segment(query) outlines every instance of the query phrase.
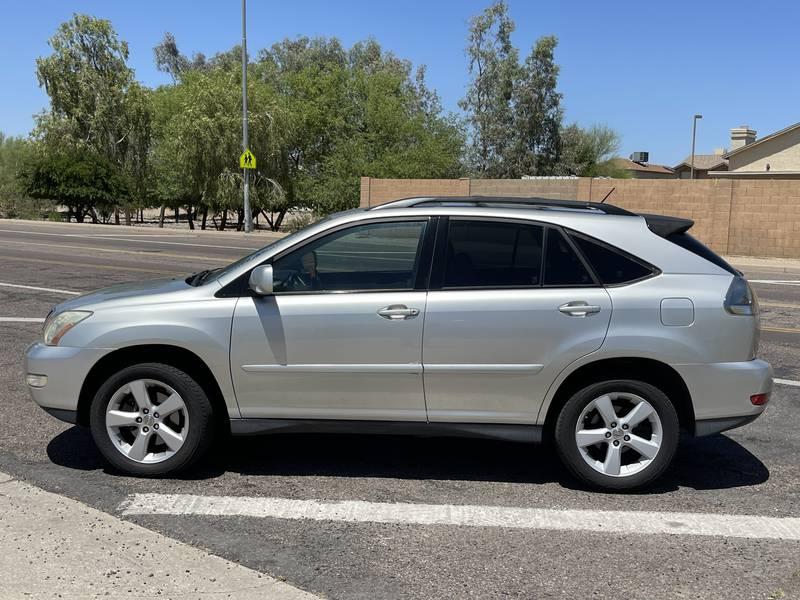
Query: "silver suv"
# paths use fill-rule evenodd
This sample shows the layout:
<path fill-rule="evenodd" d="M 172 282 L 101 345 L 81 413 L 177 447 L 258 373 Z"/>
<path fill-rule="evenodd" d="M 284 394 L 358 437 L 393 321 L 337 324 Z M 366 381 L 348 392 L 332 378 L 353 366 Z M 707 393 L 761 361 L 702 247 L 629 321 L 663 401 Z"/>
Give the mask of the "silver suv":
<path fill-rule="evenodd" d="M 567 469 L 589 486 L 619 490 L 642 486 L 662 474 L 674 456 L 681 429 L 699 437 L 749 423 L 763 411 L 772 387 L 770 364 L 756 358 L 759 324 L 757 298 L 741 274 L 687 233 L 691 220 L 635 214 L 608 204 L 530 199 L 429 197 L 408 199 L 331 216 L 225 267 L 187 277 L 113 286 L 60 304 L 47 317 L 42 340 L 30 346 L 26 355 L 27 382 L 35 402 L 61 420 L 89 426 L 101 454 L 116 468 L 137 475 L 165 474 L 185 467 L 200 457 L 220 430 L 240 435 L 282 431 L 343 432 L 470 436 L 534 442 L 552 439 Z"/>

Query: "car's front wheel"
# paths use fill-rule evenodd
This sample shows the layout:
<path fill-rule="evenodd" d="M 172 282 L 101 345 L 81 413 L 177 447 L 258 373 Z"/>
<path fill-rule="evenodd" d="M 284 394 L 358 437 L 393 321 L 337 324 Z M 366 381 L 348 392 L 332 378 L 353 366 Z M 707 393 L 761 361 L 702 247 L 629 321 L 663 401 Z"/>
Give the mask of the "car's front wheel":
<path fill-rule="evenodd" d="M 201 457 L 210 443 L 213 432 L 212 421 L 212 406 L 204 389 L 188 373 L 169 365 L 154 362 L 130 366 L 109 377 L 99 388 L 91 404 L 90 423 L 92 436 L 103 457 L 117 469 L 135 475 L 160 475 L 184 469 Z"/>
<path fill-rule="evenodd" d="M 590 385 L 574 394 L 562 408 L 555 425 L 555 440 L 561 460 L 573 474 L 592 487 L 608 490 L 625 490 L 644 486 L 660 476 L 669 465 L 676 451 L 679 438 L 679 424 L 676 411 L 670 400 L 661 390 L 647 383 L 631 380 L 613 380 Z"/>

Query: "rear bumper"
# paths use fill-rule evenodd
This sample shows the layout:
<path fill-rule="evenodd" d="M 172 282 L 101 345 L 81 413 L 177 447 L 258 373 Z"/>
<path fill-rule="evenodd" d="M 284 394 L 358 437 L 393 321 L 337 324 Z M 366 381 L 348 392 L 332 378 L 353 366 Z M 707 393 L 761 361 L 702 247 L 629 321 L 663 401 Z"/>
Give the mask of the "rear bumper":
<path fill-rule="evenodd" d="M 32 398 L 38 405 L 57 418 L 69 422 L 75 422 L 81 389 L 88 373 L 101 357 L 112 350 L 106 349 L 95 349 L 47 346 L 37 341 L 26 349 L 24 368 L 27 380 L 29 375 L 47 376 L 44 385 L 32 385 L 28 381 L 27 386 Z"/>
<path fill-rule="evenodd" d="M 711 435 L 746 425 L 759 417 L 760 413 L 744 417 L 736 417 L 716 419 L 711 419 L 699 420 L 695 422 L 695 436 L 699 437 Z"/>
<path fill-rule="evenodd" d="M 695 428 L 696 435 L 708 435 L 747 424 L 759 416 L 765 410 L 765 405 L 757 406 L 752 404 L 750 400 L 752 395 L 772 393 L 772 367 L 765 361 L 756 359 L 752 361 L 698 364 L 673 365 L 688 387 L 692 399 L 696 421 Z"/>

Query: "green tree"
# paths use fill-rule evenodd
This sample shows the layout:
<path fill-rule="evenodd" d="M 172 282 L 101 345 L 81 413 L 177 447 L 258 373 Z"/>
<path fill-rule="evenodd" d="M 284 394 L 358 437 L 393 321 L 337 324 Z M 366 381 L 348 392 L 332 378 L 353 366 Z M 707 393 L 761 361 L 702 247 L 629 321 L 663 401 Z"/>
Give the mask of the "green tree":
<path fill-rule="evenodd" d="M 31 143 L 26 139 L 19 137 L 7 136 L 0 132 L 0 215 L 6 218 L 27 217 L 36 217 L 38 208 L 26 192 L 24 180 L 20 176 L 31 155 Z"/>
<path fill-rule="evenodd" d="M 180 53 L 174 36 L 171 32 L 166 32 L 162 40 L 154 49 L 154 54 L 156 66 L 158 70 L 168 74 L 172 77 L 173 82 L 178 82 L 182 74 L 192 68 L 192 64 L 190 60 Z"/>
<path fill-rule="evenodd" d="M 581 128 L 576 123 L 564 128 L 561 136 L 563 149 L 560 161 L 556 168 L 556 173 L 560 175 L 571 175 L 589 177 L 605 177 L 624 178 L 630 176 L 625 171 L 616 166 L 613 160 L 619 150 L 620 142 L 619 135 L 610 127 L 603 125 L 595 125 L 586 129 Z"/>
<path fill-rule="evenodd" d="M 237 70 L 218 68 L 187 71 L 176 85 L 160 87 L 153 96 L 155 144 L 153 150 L 156 196 L 174 208 L 182 206 L 186 209 L 190 227 L 194 228 L 193 215 L 198 211 L 202 216 L 204 228 L 209 210 L 214 212 L 231 208 L 227 201 L 221 201 L 218 193 L 221 174 L 226 170 L 236 169 L 241 148 L 241 75 Z M 276 138 L 281 128 L 274 123 L 282 117 L 268 87 L 254 80 L 248 84 L 250 134 L 250 147 L 258 158 L 260 172 L 268 172 L 278 146 Z"/>
<path fill-rule="evenodd" d="M 511 44 L 511 35 L 516 26 L 508 14 L 508 6 L 505 0 L 498 0 L 480 14 L 470 20 L 467 49 L 468 68 L 471 79 L 466 96 L 459 104 L 467 114 L 471 138 L 467 161 L 472 171 L 479 177 L 494 177 L 503 176 L 507 170 L 503 163 L 514 136 L 514 118 L 513 97 L 515 81 L 519 78 L 518 50 Z"/>
<path fill-rule="evenodd" d="M 53 54 L 36 60 L 38 80 L 50 97 L 50 118 L 64 120 L 66 129 L 72 133 L 72 142 L 86 146 L 113 158 L 118 155 L 125 138 L 125 93 L 133 81 L 133 72 L 127 65 L 128 47 L 126 42 L 119 40 L 110 22 L 85 15 L 75 14 L 71 20 L 61 24 L 49 43 Z"/>
<path fill-rule="evenodd" d="M 26 193 L 33 198 L 47 200 L 66 205 L 68 209 L 68 219 L 73 217 L 79 222 L 84 222 L 86 216 L 91 216 L 93 221 L 101 221 L 107 222 L 118 199 L 126 194 L 126 183 L 123 176 L 115 165 L 101 155 L 93 155 L 87 152 L 49 152 L 40 147 L 29 157 L 29 161 L 24 170 L 23 179 L 26 183 Z"/>
<path fill-rule="evenodd" d="M 520 177 L 524 175 L 552 175 L 555 171 L 561 154 L 561 138 L 560 133 L 563 115 L 561 104 L 562 94 L 557 91 L 559 68 L 554 59 L 554 53 L 558 40 L 553 36 L 545 36 L 536 41 L 520 72 L 520 76 L 514 88 L 514 143 L 509 152 L 504 176 L 511 177 Z"/>
<path fill-rule="evenodd" d="M 437 95 L 424 84 L 424 69 L 414 70 L 410 63 L 382 50 L 375 40 L 358 43 L 346 51 L 336 39 L 299 39 L 282 41 L 258 56 L 261 76 L 278 93 L 287 114 L 287 133 L 281 155 L 285 160 L 276 172 L 286 206 L 309 206 L 322 213 L 358 206 L 360 177 L 457 177 L 463 172 L 460 162 L 464 141 L 463 131 L 458 120 L 443 114 Z"/>
<path fill-rule="evenodd" d="M 204 53 L 196 52 L 190 58 L 180 52 L 174 34 L 166 32 L 160 43 L 153 49 L 156 66 L 158 70 L 170 75 L 174 82 L 178 82 L 184 74 L 192 71 L 209 70 L 220 68 L 230 70 L 241 67 L 241 46 L 234 46 L 229 50 L 215 54 L 211 59 L 207 59 Z"/>
<path fill-rule="evenodd" d="M 134 81 L 133 72 L 127 65 L 128 53 L 127 43 L 119 39 L 110 21 L 77 14 L 61 25 L 49 42 L 52 53 L 36 60 L 38 80 L 50 97 L 50 111 L 39 116 L 34 134 L 49 153 L 62 157 L 73 157 L 82 162 L 100 157 L 122 173 L 125 192 L 118 197 L 126 206 L 126 222 L 130 225 L 130 209 L 134 202 L 142 204 L 147 200 L 143 198 L 149 139 L 149 104 L 146 91 Z M 99 181 L 98 193 L 87 197 L 101 197 L 105 193 Z"/>

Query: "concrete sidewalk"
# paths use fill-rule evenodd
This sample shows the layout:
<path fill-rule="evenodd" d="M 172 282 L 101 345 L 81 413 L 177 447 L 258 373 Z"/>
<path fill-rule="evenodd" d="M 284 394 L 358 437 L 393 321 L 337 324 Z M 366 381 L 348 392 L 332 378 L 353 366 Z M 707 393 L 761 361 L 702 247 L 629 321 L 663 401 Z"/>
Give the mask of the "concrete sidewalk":
<path fill-rule="evenodd" d="M 769 257 L 735 256 L 724 256 L 723 258 L 732 265 L 741 269 L 752 269 L 770 271 L 781 273 L 800 273 L 800 259 Z"/>
<path fill-rule="evenodd" d="M 220 598 L 289 600 L 312 600 L 317 597 L 275 579 L 92 508 L 80 502 L 47 492 L 0 472 L 0 599 L 29 598 L 60 598 L 64 599 L 103 598 Z"/>

